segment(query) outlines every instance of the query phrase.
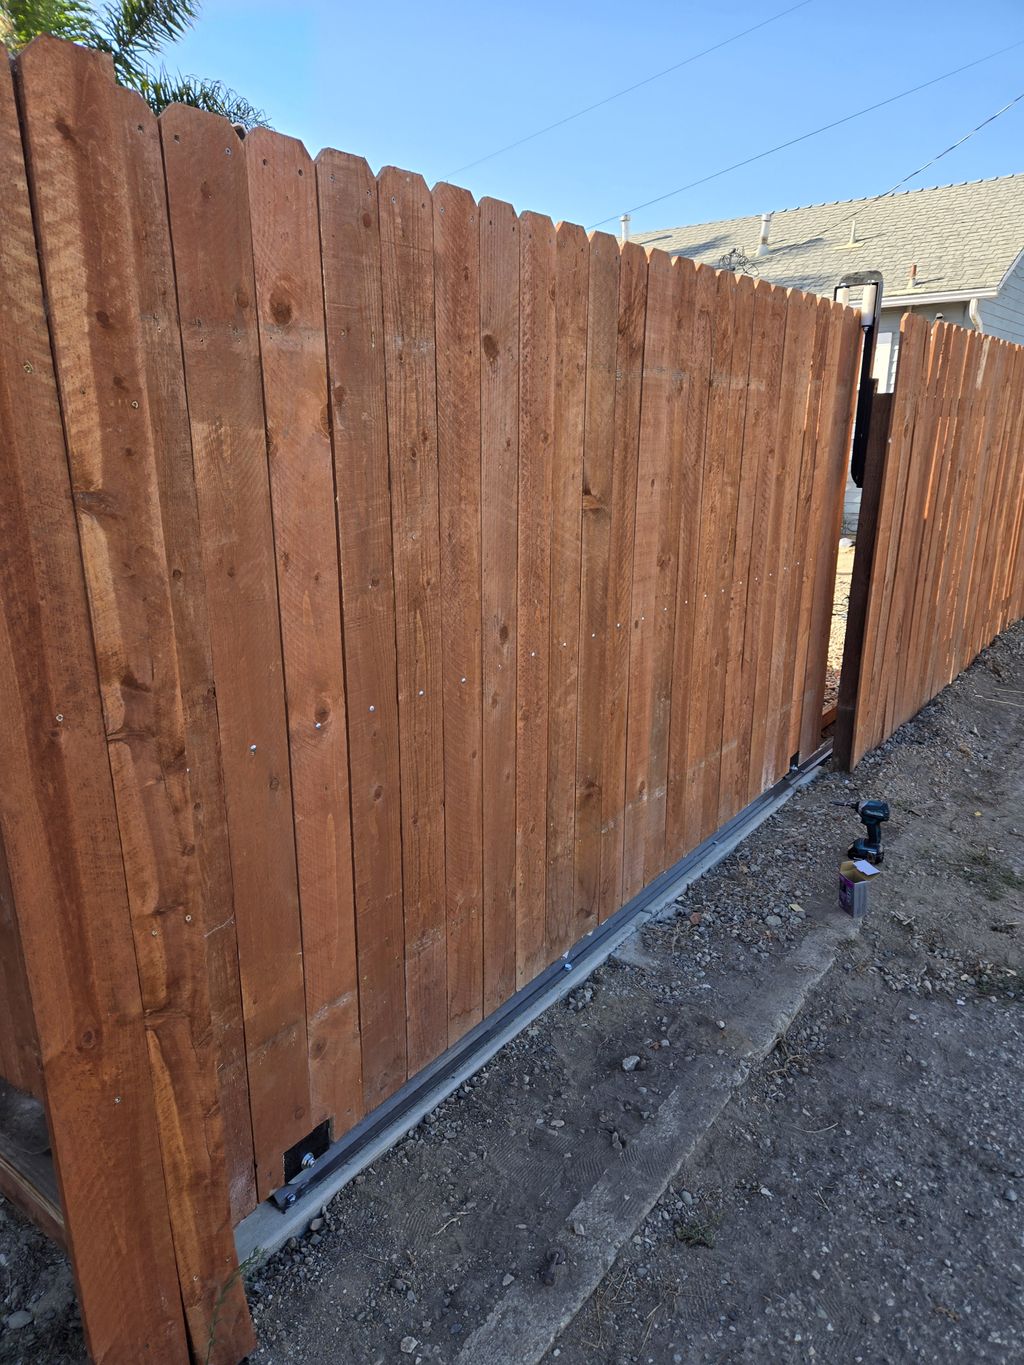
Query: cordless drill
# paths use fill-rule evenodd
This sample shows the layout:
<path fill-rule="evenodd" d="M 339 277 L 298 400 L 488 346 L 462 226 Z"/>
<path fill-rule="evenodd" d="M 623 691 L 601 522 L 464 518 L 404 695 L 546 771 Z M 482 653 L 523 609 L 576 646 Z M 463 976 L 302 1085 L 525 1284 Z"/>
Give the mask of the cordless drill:
<path fill-rule="evenodd" d="M 863 859 L 877 866 L 882 863 L 884 855 L 882 847 L 882 824 L 890 819 L 890 809 L 887 801 L 879 799 L 851 802 L 838 804 L 848 804 L 855 810 L 866 829 L 866 837 L 858 838 L 851 846 L 847 854 L 850 859 Z"/>

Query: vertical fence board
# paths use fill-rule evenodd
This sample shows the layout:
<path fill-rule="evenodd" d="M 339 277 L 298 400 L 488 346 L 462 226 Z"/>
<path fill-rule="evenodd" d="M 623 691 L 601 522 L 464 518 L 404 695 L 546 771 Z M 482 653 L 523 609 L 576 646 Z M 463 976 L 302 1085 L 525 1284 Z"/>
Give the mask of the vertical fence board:
<path fill-rule="evenodd" d="M 551 504 L 555 409 L 555 231 L 549 219 L 528 212 L 520 217 L 520 368 L 519 419 L 520 449 L 518 494 L 516 827 L 517 843 L 516 898 L 518 985 L 524 984 L 545 966 L 547 773 Z"/>
<path fill-rule="evenodd" d="M 608 492 L 609 520 L 606 587 L 604 685 L 600 723 L 602 727 L 601 779 L 602 805 L 602 839 L 599 913 L 602 921 L 615 912 L 621 902 L 624 851 L 631 608 L 645 332 L 648 295 L 648 261 L 645 251 L 633 242 L 622 247 L 619 280 L 611 479 Z"/>
<path fill-rule="evenodd" d="M 246 177 L 241 142 L 226 120 L 175 105 L 160 118 L 199 510 L 201 545 L 208 596 L 232 864 L 258 1191 L 263 1198 L 283 1182 L 282 1153 L 308 1133 L 311 1123 L 301 937 L 279 616 Z"/>
<path fill-rule="evenodd" d="M 812 507 L 813 531 L 805 548 L 810 571 L 808 646 L 804 668 L 799 740 L 800 759 L 806 760 L 820 747 L 822 736 L 822 710 L 833 609 L 838 546 L 842 521 L 842 508 L 853 419 L 854 383 L 862 341 L 857 315 L 833 303 L 827 359 L 828 389 L 819 414 L 818 434 L 819 452 Z"/>
<path fill-rule="evenodd" d="M 580 610 L 581 604 L 582 494 L 590 245 L 583 228 L 561 223 L 556 230 L 555 289 L 555 400 L 550 509 L 550 615 L 548 637 L 548 785 L 546 823 L 546 956 L 551 960 L 576 942 L 574 907 L 574 872 Z"/>
<path fill-rule="evenodd" d="M 763 525 L 768 500 L 763 499 L 762 468 L 770 462 L 771 375 L 781 337 L 772 313 L 773 288 L 759 280 L 754 286 L 749 362 L 746 378 L 746 401 L 738 447 L 741 451 L 731 573 L 725 585 L 729 604 L 725 636 L 726 649 L 721 690 L 724 701 L 716 826 L 726 822 L 745 804 L 746 768 L 753 700 L 750 662 L 759 597 L 756 569 L 755 525 Z"/>
<path fill-rule="evenodd" d="M 594 927 L 600 918 L 603 858 L 605 699 L 610 646 L 608 634 L 609 606 L 607 589 L 612 520 L 611 492 L 614 466 L 614 420 L 620 254 L 617 242 L 609 234 L 597 233 L 590 238 L 590 255 L 582 497 L 579 674 L 585 681 L 578 694 L 574 877 L 574 912 L 578 938 Z"/>
<path fill-rule="evenodd" d="M 439 536 L 432 206 L 423 178 L 389 167 L 378 176 L 388 428 L 395 577 L 402 812 L 402 854 L 404 890 L 408 1061 L 410 1071 L 418 1070 L 445 1048 L 448 1035 L 447 943 L 445 917 L 444 751 L 443 734 L 440 553 Z"/>
<path fill-rule="evenodd" d="M 519 419 L 519 223 L 512 206 L 489 198 L 480 202 L 481 462 L 482 662 L 483 703 L 482 731 L 484 1011 L 487 1015 L 516 990 L 516 663 Z"/>
<path fill-rule="evenodd" d="M 443 651 L 444 766 L 449 1043 L 454 1042 L 481 1019 L 483 1010 L 483 833 L 481 667 L 481 383 L 480 356 L 480 227 L 477 207 L 468 192 L 442 183 L 433 190 L 433 223 L 437 369 L 437 403 Z"/>
<path fill-rule="evenodd" d="M 329 1119 L 339 1134 L 354 1126 L 363 1113 L 346 720 L 333 468 L 328 406 L 324 311 L 315 168 L 301 142 L 256 128 L 244 144 L 253 255 L 288 720 L 301 925 L 311 1101 L 310 1127 Z"/>
<path fill-rule="evenodd" d="M 694 268 L 692 321 L 685 333 L 685 363 L 689 371 L 679 462 L 680 492 L 680 516 L 677 555 L 676 615 L 673 641 L 671 709 L 669 736 L 668 784 L 665 818 L 666 862 L 681 858 L 693 844 L 693 774 L 690 745 L 696 741 L 693 713 L 694 680 L 703 666 L 703 656 L 698 655 L 697 621 L 699 561 L 705 518 L 705 457 L 717 286 L 717 274 L 707 266 Z M 685 262 L 678 260 L 675 269 L 686 269 Z"/>
<path fill-rule="evenodd" d="M 785 468 L 779 448 L 779 413 L 782 400 L 781 388 L 787 330 L 788 304 L 786 292 L 774 286 L 766 302 L 768 339 L 763 358 L 764 412 L 748 575 L 748 618 L 745 624 L 740 708 L 741 717 L 731 793 L 732 810 L 739 811 L 765 788 L 764 765 L 779 547 L 785 485 Z"/>
<path fill-rule="evenodd" d="M 392 1094 L 405 1081 L 407 1069 L 399 747 L 395 609 L 377 186 L 365 160 L 326 150 L 317 159 L 331 426 L 334 456 L 345 667 L 363 1088 L 368 1111 Z"/>
<path fill-rule="evenodd" d="M 161 1157 L 158 1124 L 89 617 L 9 63 L 0 71 L 0 297 L 4 298 L 5 326 L 0 334 L 0 464 L 5 490 L 0 509 L 3 555 L 0 559 L 0 818 L 40 1046 L 48 1113 L 68 1240 L 90 1352 L 96 1359 L 121 1363 L 186 1360 L 187 1349 Z M 36 41 L 30 61 L 43 58 L 52 43 Z"/>

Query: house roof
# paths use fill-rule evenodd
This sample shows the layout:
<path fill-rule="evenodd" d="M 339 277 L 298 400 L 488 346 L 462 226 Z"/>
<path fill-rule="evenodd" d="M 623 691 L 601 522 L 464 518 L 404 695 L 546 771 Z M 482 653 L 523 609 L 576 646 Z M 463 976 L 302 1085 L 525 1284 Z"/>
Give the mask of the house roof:
<path fill-rule="evenodd" d="M 774 283 L 821 294 L 830 294 L 844 272 L 880 270 L 883 276 L 883 298 L 894 304 L 993 294 L 1024 249 L 1024 173 L 989 179 L 908 191 L 883 197 L 826 203 L 777 211 L 772 216 L 767 255 L 757 257 L 761 214 L 636 234 L 633 240 L 715 266 L 734 248 L 748 259 L 754 273 Z M 916 284 L 909 284 L 910 266 L 917 265 Z M 849 246 L 852 222 L 856 221 L 855 244 Z"/>

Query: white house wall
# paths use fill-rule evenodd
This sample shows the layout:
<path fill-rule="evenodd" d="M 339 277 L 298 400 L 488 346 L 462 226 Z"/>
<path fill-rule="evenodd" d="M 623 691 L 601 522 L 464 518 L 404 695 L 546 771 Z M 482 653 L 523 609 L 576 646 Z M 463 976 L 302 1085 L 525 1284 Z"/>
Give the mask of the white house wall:
<path fill-rule="evenodd" d="M 978 301 L 983 332 L 1020 344 L 1024 342 L 1024 258 L 1019 260 L 1000 290 L 996 298 Z"/>

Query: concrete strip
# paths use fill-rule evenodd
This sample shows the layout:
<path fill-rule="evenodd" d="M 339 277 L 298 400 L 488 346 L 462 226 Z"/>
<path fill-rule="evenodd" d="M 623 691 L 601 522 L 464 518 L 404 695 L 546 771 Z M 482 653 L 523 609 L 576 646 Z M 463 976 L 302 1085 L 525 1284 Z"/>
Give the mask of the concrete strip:
<path fill-rule="evenodd" d="M 829 971 L 841 946 L 856 935 L 857 925 L 837 911 L 812 931 L 784 962 L 772 970 L 767 990 L 751 992 L 723 1029 L 721 1053 L 700 1055 L 680 1074 L 678 1082 L 660 1106 L 655 1118 L 583 1196 L 566 1220 L 566 1264 L 558 1269 L 555 1285 L 546 1288 L 539 1280 L 515 1282 L 465 1343 L 454 1365 L 534 1365 L 543 1358 L 565 1326 L 575 1317 L 608 1272 L 621 1249 L 710 1130 L 730 1098 L 785 1033 L 806 999 Z M 578 1223 L 586 1233 L 578 1239 L 567 1232 Z"/>

